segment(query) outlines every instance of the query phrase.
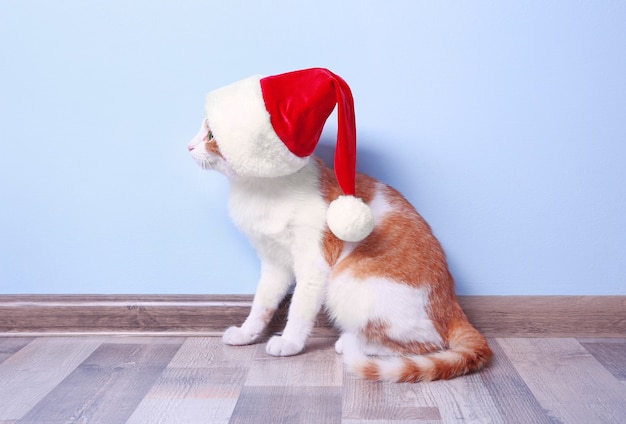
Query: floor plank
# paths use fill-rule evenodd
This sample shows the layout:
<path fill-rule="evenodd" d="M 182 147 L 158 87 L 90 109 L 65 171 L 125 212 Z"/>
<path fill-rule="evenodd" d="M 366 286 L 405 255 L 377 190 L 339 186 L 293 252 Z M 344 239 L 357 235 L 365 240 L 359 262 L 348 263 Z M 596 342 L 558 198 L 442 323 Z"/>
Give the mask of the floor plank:
<path fill-rule="evenodd" d="M 394 384 L 389 384 L 359 379 L 353 375 L 345 372 L 342 396 L 342 413 L 343 423 L 378 422 L 384 422 L 388 420 L 399 422 L 441 423 L 441 416 L 435 401 L 426 388 L 424 384 L 412 384 L 408 383 Z"/>
<path fill-rule="evenodd" d="M 444 422 L 456 422 L 484 424 L 489 423 L 505 423 L 485 383 L 479 374 L 472 374 L 449 380 L 443 380 L 431 382 L 423 385 L 425 390 L 437 406 Z"/>
<path fill-rule="evenodd" d="M 0 364 L 9 357 L 21 349 L 33 340 L 33 338 L 21 337 L 9 337 L 5 338 L 0 338 Z"/>
<path fill-rule="evenodd" d="M 499 339 L 499 343 L 542 407 L 549 411 L 551 417 L 561 422 L 572 423 L 626 423 L 626 387 L 620 383 L 574 339 Z"/>
<path fill-rule="evenodd" d="M 479 374 L 484 382 L 502 417 L 507 424 L 513 424 L 517 423 L 524 424 L 545 424 L 552 423 L 551 419 L 536 399 L 507 356 L 496 339 L 490 339 L 489 343 L 494 354 L 494 359 L 491 365 Z"/>
<path fill-rule="evenodd" d="M 593 355 L 595 359 L 599 361 L 614 377 L 623 382 L 626 382 L 626 339 L 613 339 L 585 340 L 578 340 L 584 346 L 587 351 Z"/>
<path fill-rule="evenodd" d="M 334 340 L 330 338 L 310 340 L 303 353 L 289 358 L 271 356 L 265 352 L 265 344 L 257 344 L 255 352 L 245 384 L 249 386 L 342 386 L 343 364 L 341 358 L 334 350 Z"/>
<path fill-rule="evenodd" d="M 229 422 L 233 424 L 295 424 L 299 423 L 306 424 L 332 424 L 341 422 L 341 389 L 337 387 L 328 387 L 266 386 L 262 387 L 250 386 L 245 386 L 242 391 Z"/>
<path fill-rule="evenodd" d="M 5 360 L 0 365 L 0 420 L 16 420 L 21 418 L 62 381 L 99 346 L 101 342 L 70 337 L 62 338 L 53 337 L 36 339 Z"/>
<path fill-rule="evenodd" d="M 245 368 L 167 368 L 128 420 L 126 424 L 216 423 L 228 423 L 239 397 L 246 374 Z"/>
<path fill-rule="evenodd" d="M 247 373 L 248 367 L 257 349 L 257 345 L 245 346 L 225 346 L 219 337 L 188 337 L 168 365 L 164 373 L 128 421 L 132 423 L 201 423 L 206 422 L 227 423 L 236 404 Z M 178 375 L 184 379 L 176 385 L 174 375 Z M 168 398 L 168 390 L 172 396 Z"/>
<path fill-rule="evenodd" d="M 177 353 L 168 366 L 174 368 L 182 368 L 189 367 L 194 368 L 229 367 L 246 366 L 249 361 L 253 358 L 257 349 L 257 345 L 245 346 L 230 346 L 224 345 L 219 337 L 189 337 L 185 341 Z"/>
<path fill-rule="evenodd" d="M 25 338 L 0 336 L 0 381 L 0 424 L 78 422 L 131 423 L 276 423 L 287 422 L 365 424 L 402 423 L 548 423 L 626 423 L 626 381 L 624 375 L 626 338 L 613 339 L 490 339 L 495 358 L 492 365 L 481 372 L 448 381 L 411 384 L 384 383 L 361 380 L 343 370 L 340 356 L 333 351 L 334 338 L 311 338 L 303 354 L 292 357 L 277 358 L 266 355 L 264 343 L 240 347 L 224 346 L 219 337 L 95 336 Z"/>
<path fill-rule="evenodd" d="M 177 344 L 116 344 L 102 344 L 63 381 L 20 420 L 21 423 L 57 423 L 61 422 L 80 423 L 124 423 L 133 412 L 179 348 Z"/>
<path fill-rule="evenodd" d="M 343 398 L 343 421 L 359 422 L 365 419 L 389 419 L 408 422 L 452 422 L 459 421 L 471 423 L 500 423 L 505 422 L 489 393 L 487 387 L 478 374 L 474 374 L 447 381 L 439 381 L 427 383 L 405 384 L 372 382 L 358 379 L 350 375 L 345 376 Z"/>

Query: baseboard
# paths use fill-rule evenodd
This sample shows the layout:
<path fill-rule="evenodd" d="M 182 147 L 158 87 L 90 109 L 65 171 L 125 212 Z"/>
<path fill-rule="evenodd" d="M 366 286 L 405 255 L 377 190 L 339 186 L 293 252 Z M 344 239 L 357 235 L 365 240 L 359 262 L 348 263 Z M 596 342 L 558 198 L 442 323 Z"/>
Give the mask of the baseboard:
<path fill-rule="evenodd" d="M 226 327 L 242 323 L 248 313 L 252 300 L 252 295 L 27 295 L 0 295 L 0 333 L 18 334 L 149 333 L 220 335 Z M 626 337 L 626 296 L 460 296 L 460 302 L 472 323 L 487 337 Z M 325 314 L 320 312 L 313 334 L 321 336 L 337 334 Z M 281 306 L 270 326 L 270 332 L 280 331 L 285 324 L 288 306 L 288 299 Z"/>

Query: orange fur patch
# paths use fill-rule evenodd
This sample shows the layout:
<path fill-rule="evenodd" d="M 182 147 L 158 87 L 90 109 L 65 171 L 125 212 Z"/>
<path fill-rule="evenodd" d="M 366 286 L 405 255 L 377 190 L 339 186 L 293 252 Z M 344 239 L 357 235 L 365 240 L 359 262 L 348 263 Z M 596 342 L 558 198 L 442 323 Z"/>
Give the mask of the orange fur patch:
<path fill-rule="evenodd" d="M 325 259 L 333 267 L 332 274 L 348 271 L 358 279 L 381 277 L 414 287 L 424 287 L 429 291 L 427 313 L 444 342 L 444 346 L 414 342 L 403 342 L 389 338 L 386 322 L 369 322 L 362 334 L 370 341 L 386 347 L 402 355 L 425 355 L 417 362 L 407 357 L 403 359 L 400 372 L 400 380 L 408 382 L 425 381 L 451 378 L 481 369 L 489 363 L 493 355 L 485 338 L 469 323 L 456 298 L 453 279 L 448 267 L 443 249 L 426 222 L 406 199 L 396 190 L 362 174 L 357 174 L 356 185 L 356 195 L 368 203 L 374 198 L 378 189 L 392 208 L 380 221 L 369 236 L 357 244 L 350 254 L 339 262 L 344 243 L 326 229 L 322 243 Z M 328 203 L 343 194 L 332 171 L 317 158 L 320 190 Z M 355 368 L 357 373 L 368 379 L 380 379 L 380 368 L 374 359 Z M 450 351 L 440 350 L 447 347 Z"/>
<path fill-rule="evenodd" d="M 367 238 L 360 242 L 350 255 L 336 265 L 334 272 L 339 273 L 349 268 L 356 278 L 368 278 L 374 276 L 385 277 L 413 286 L 420 286 L 424 284 L 451 284 L 451 277 L 448 271 L 444 253 L 439 243 L 433 235 L 429 226 L 408 201 L 395 189 L 378 183 L 375 179 L 363 174 L 356 174 L 356 196 L 361 198 L 367 203 L 371 202 L 380 186 L 393 209 L 373 231 Z M 328 203 L 343 194 L 332 171 L 320 159 L 316 158 L 319 170 L 320 190 Z M 335 264 L 344 244 L 328 231 L 324 237 L 323 246 L 326 258 L 331 265 Z M 410 252 L 411 261 L 407 261 L 406 252 Z"/>
<path fill-rule="evenodd" d="M 373 361 L 369 361 L 361 366 L 358 373 L 366 379 L 373 380 L 380 380 L 380 371 L 378 365 Z"/>
<path fill-rule="evenodd" d="M 480 370 L 490 363 L 493 355 L 485 338 L 466 321 L 462 320 L 450 324 L 450 350 L 433 354 L 423 357 L 429 365 L 428 367 L 420 366 L 409 358 L 404 359 L 400 380 L 405 382 L 428 381 L 453 378 Z"/>
<path fill-rule="evenodd" d="M 216 141 L 213 139 L 209 141 L 205 141 L 205 149 L 208 153 L 212 153 L 221 156 L 219 157 L 223 157 L 223 156 Z"/>
<path fill-rule="evenodd" d="M 387 278 L 415 287 L 450 284 L 450 276 L 448 272 L 444 254 L 439 244 L 431 234 L 430 229 L 426 223 L 408 203 L 393 189 L 386 187 L 384 191 L 386 196 L 401 204 L 400 208 L 388 213 L 381 223 L 375 227 L 372 233 L 355 248 L 352 253 L 338 264 L 335 269 L 336 274 L 349 269 L 355 277 L 364 279 L 376 276 Z"/>
<path fill-rule="evenodd" d="M 431 380 L 445 379 L 449 379 L 455 376 L 465 374 L 470 370 L 465 371 L 466 368 L 463 363 L 453 362 L 448 361 L 441 358 L 434 357 L 430 358 L 433 365 L 433 368 L 431 376 Z"/>
<path fill-rule="evenodd" d="M 403 366 L 399 380 L 399 382 L 413 383 L 423 381 L 430 381 L 431 379 L 424 375 L 424 370 L 420 367 L 414 362 L 407 358 L 403 358 Z"/>
<path fill-rule="evenodd" d="M 322 248 L 325 260 L 331 267 L 335 265 L 341 254 L 344 245 L 343 241 L 339 239 L 327 228 L 324 233 L 322 241 Z"/>
<path fill-rule="evenodd" d="M 466 367 L 471 370 L 478 370 L 488 365 L 491 361 L 493 357 L 493 353 L 491 350 L 485 337 L 477 330 L 465 319 L 451 323 L 448 336 L 450 348 L 453 350 L 462 354 L 467 362 Z"/>

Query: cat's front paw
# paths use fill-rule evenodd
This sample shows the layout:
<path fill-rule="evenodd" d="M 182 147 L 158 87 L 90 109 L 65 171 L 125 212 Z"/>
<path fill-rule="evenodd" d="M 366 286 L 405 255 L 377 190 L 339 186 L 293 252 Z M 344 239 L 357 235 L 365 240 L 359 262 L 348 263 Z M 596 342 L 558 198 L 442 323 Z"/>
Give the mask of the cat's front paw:
<path fill-rule="evenodd" d="M 222 338 L 223 343 L 229 345 L 236 345 L 236 346 L 252 344 L 259 338 L 259 334 L 252 334 L 246 331 L 239 327 L 234 326 L 227 329 L 224 334 Z"/>
<path fill-rule="evenodd" d="M 290 356 L 295 355 L 299 353 L 303 350 L 304 344 L 291 340 L 286 339 L 282 336 L 273 336 L 268 342 L 266 346 L 266 352 L 271 355 L 276 356 Z"/>

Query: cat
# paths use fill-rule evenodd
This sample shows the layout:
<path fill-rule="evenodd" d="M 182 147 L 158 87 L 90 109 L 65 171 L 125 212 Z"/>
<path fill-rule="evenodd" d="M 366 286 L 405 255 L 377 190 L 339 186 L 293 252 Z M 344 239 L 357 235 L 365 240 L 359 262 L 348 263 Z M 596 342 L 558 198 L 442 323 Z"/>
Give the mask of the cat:
<path fill-rule="evenodd" d="M 488 365 L 492 356 L 487 340 L 469 323 L 456 298 L 453 281 L 441 246 L 428 225 L 409 202 L 396 190 L 364 174 L 356 176 L 357 196 L 365 201 L 373 212 L 375 227 L 371 234 L 360 242 L 345 242 L 335 237 L 326 224 L 325 212 L 330 201 L 342 193 L 335 175 L 320 159 L 313 156 L 301 170 L 293 174 L 272 178 L 244 177 L 237 174 L 225 159 L 206 119 L 199 132 L 188 145 L 191 155 L 202 168 L 220 171 L 230 182 L 229 210 L 233 221 L 248 237 L 255 248 L 261 261 L 261 276 L 249 315 L 240 327 L 229 327 L 223 335 L 223 343 L 230 345 L 247 345 L 259 340 L 281 301 L 296 281 L 285 329 L 282 334 L 271 337 L 266 346 L 267 353 L 276 356 L 296 355 L 302 351 L 319 312 L 323 306 L 341 334 L 335 345 L 349 370 L 366 379 L 407 382 L 447 379 L 479 370 Z"/>

